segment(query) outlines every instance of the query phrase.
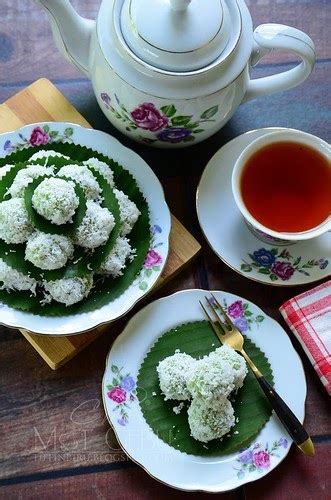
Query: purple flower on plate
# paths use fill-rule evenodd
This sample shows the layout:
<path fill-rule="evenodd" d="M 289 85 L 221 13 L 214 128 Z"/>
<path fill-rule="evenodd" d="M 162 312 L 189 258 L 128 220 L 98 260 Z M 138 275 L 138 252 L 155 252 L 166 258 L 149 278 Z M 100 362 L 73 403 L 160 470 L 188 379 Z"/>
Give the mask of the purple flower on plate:
<path fill-rule="evenodd" d="M 270 267 L 275 261 L 276 260 L 275 256 L 271 251 L 264 249 L 266 248 L 261 248 L 258 250 L 253 252 L 253 256 L 255 261 L 262 266 L 266 267 Z"/>
<path fill-rule="evenodd" d="M 278 442 L 278 445 L 281 446 L 286 449 L 288 445 L 288 442 L 286 438 L 282 437 L 281 437 Z"/>
<path fill-rule="evenodd" d="M 102 92 L 100 95 L 101 98 L 104 103 L 105 106 L 108 110 L 111 106 L 111 99 L 107 92 Z"/>
<path fill-rule="evenodd" d="M 11 142 L 10 140 L 6 140 L 4 144 L 4 151 L 10 151 L 12 148 Z"/>
<path fill-rule="evenodd" d="M 171 128 L 166 128 L 166 129 L 157 134 L 157 137 L 160 141 L 174 143 L 179 143 L 192 134 L 192 130 L 183 128 L 181 127 L 169 127 Z"/>
<path fill-rule="evenodd" d="M 271 272 L 278 276 L 281 280 L 286 281 L 290 279 L 293 274 L 295 270 L 292 265 L 288 262 L 285 262 L 275 261 L 271 268 Z"/>
<path fill-rule="evenodd" d="M 318 262 L 319 267 L 321 270 L 325 269 L 328 265 L 329 264 L 328 260 L 321 258 Z"/>
<path fill-rule="evenodd" d="M 244 464 L 249 464 L 252 462 L 253 458 L 253 451 L 248 449 L 239 454 L 238 460 Z"/>
<path fill-rule="evenodd" d="M 153 225 L 152 230 L 153 231 L 151 231 L 153 235 L 157 233 L 162 233 L 162 228 L 158 225 L 154 224 L 156 225 Z"/>
<path fill-rule="evenodd" d="M 135 383 L 134 379 L 130 376 L 126 376 L 122 381 L 121 383 L 121 387 L 127 391 L 130 392 L 135 388 Z"/>
<path fill-rule="evenodd" d="M 169 121 L 167 117 L 158 110 L 153 103 L 144 103 L 131 112 L 131 116 L 134 122 L 139 128 L 152 131 L 152 132 L 159 131 L 163 129 L 167 126 Z"/>
<path fill-rule="evenodd" d="M 234 322 L 236 326 L 241 332 L 245 332 L 245 331 L 249 330 L 249 324 L 246 318 L 245 317 L 241 317 L 236 319 L 235 318 Z"/>
<path fill-rule="evenodd" d="M 230 316 L 235 319 L 240 317 L 243 316 L 244 312 L 244 310 L 243 305 L 241 300 L 238 300 L 233 303 L 228 307 L 227 311 Z"/>
<path fill-rule="evenodd" d="M 125 418 L 121 418 L 116 421 L 122 426 L 126 426 L 128 422 L 129 421 Z"/>

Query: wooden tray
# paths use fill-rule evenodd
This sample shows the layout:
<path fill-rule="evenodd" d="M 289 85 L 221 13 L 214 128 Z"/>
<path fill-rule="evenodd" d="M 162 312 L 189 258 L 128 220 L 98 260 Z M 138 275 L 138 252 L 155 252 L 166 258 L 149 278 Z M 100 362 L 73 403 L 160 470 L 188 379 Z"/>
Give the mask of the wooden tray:
<path fill-rule="evenodd" d="M 31 85 L 15 95 L 0 106 L 0 133 L 13 130 L 27 124 L 42 121 L 65 121 L 89 127 L 91 126 L 76 109 L 72 106 L 52 83 L 46 79 L 40 79 Z M 60 337 L 45 336 L 36 335 L 26 330 L 21 330 L 22 333 L 48 364 L 51 368 L 55 370 L 72 358 L 105 331 L 112 327 L 108 324 L 81 335 Z M 163 272 L 153 291 L 167 282 L 173 277 L 198 254 L 201 246 L 174 216 L 172 216 L 172 227 L 170 237 L 170 250 L 168 260 Z"/>

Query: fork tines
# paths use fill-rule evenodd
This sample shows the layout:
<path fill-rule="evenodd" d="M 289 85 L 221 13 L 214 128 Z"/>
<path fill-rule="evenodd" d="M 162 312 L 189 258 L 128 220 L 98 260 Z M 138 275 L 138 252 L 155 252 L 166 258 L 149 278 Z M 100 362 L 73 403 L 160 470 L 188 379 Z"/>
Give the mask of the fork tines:
<path fill-rule="evenodd" d="M 224 321 L 223 317 L 220 316 L 219 309 L 221 310 L 224 315 L 224 310 L 221 305 L 212 293 L 210 297 L 205 296 L 206 301 L 210 308 L 212 309 L 214 317 L 210 314 L 206 306 L 200 301 L 199 302 L 210 324 L 217 336 L 227 333 L 228 330 L 227 325 Z"/>

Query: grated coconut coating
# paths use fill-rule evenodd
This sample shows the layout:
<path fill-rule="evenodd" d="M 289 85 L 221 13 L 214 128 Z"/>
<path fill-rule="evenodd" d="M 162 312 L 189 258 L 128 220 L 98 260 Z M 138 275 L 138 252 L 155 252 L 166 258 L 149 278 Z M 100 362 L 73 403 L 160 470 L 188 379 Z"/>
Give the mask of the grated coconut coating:
<path fill-rule="evenodd" d="M 32 161 L 42 160 L 44 159 L 48 160 L 49 157 L 60 157 L 66 159 L 64 160 L 69 160 L 71 159 L 67 156 L 53 150 L 40 150 L 32 155 L 29 160 Z"/>
<path fill-rule="evenodd" d="M 192 397 L 187 387 L 186 380 L 187 374 L 195 362 L 194 358 L 185 353 L 181 353 L 176 351 L 174 355 L 167 357 L 160 362 L 157 367 L 158 376 L 161 390 L 165 397 L 164 399 L 188 400 Z"/>
<path fill-rule="evenodd" d="M 56 171 L 54 166 L 47 165 L 51 157 L 60 157 L 70 160 L 67 156 L 52 150 L 40 150 L 30 157 L 31 162 L 36 160 L 39 164 L 28 164 L 17 172 L 12 185 L 8 187 L 7 192 L 12 198 L 0 203 L 0 237 L 7 243 L 25 243 L 25 259 L 40 269 L 52 271 L 64 267 L 74 254 L 74 244 L 93 251 L 96 248 L 106 243 L 115 225 L 114 216 L 108 209 L 100 206 L 102 199 L 102 189 L 93 173 L 92 168 L 103 176 L 110 186 L 114 188 L 113 172 L 108 164 L 93 157 L 80 164 L 66 165 Z M 64 278 L 51 281 L 37 281 L 12 268 L 0 259 L 0 287 L 10 290 L 30 290 L 34 294 L 37 285 L 44 287 L 45 298 L 39 302 L 44 304 L 53 300 L 69 306 L 78 302 L 87 297 L 93 285 L 93 272 L 83 277 Z M 121 232 L 112 250 L 107 256 L 98 272 L 115 278 L 122 275 L 128 261 L 133 259 L 136 251 L 124 235 L 130 233 L 140 214 L 136 205 L 122 192 L 115 188 L 114 192 L 120 206 Z M 37 213 L 52 223 L 60 225 L 72 222 L 72 218 L 79 205 L 80 200 L 75 191 L 75 183 L 79 184 L 85 193 L 87 209 L 82 222 L 73 235 L 67 236 L 59 234 L 46 234 L 34 228 L 25 206 L 24 194 L 26 187 L 38 177 L 42 177 L 41 181 L 36 187 L 32 196 L 32 206 Z M 16 165 L 6 165 L 0 168 L 0 179 L 10 171 Z"/>
<path fill-rule="evenodd" d="M 96 179 L 91 171 L 84 165 L 66 165 L 59 170 L 57 175 L 71 179 L 77 182 L 83 190 L 85 195 L 88 200 L 96 200 L 100 198 L 101 189 Z"/>
<path fill-rule="evenodd" d="M 15 177 L 13 182 L 7 190 L 7 194 L 10 194 L 12 198 L 19 197 L 23 197 L 24 195 L 25 188 L 38 177 L 47 175 L 48 176 L 53 174 L 53 167 L 46 167 L 38 165 L 29 165 L 25 168 L 19 170 Z"/>
<path fill-rule="evenodd" d="M 104 208 L 95 202 L 90 200 L 86 201 L 87 207 L 86 213 L 81 223 L 74 233 L 74 240 L 76 244 L 83 247 L 92 249 L 97 247 L 106 243 L 113 228 L 115 223 L 112 213 L 106 208 Z"/>
<path fill-rule="evenodd" d="M 72 257 L 74 250 L 74 246 L 70 239 L 64 235 L 54 234 L 46 234 L 42 232 L 34 232 L 27 241 L 25 252 L 25 259 L 33 263 L 37 267 L 44 270 L 53 270 L 61 268 L 66 264 L 68 259 Z"/>
<path fill-rule="evenodd" d="M 206 356 L 198 361 L 197 360 L 187 377 L 187 386 L 193 397 L 201 397 L 207 399 L 211 399 L 215 397 L 227 397 L 235 389 L 234 378 L 235 380 L 234 371 L 230 365 L 217 358 L 216 359 Z"/>
<path fill-rule="evenodd" d="M 123 275 L 123 270 L 126 266 L 126 261 L 134 259 L 135 249 L 132 249 L 130 243 L 128 239 L 124 237 L 119 237 L 116 242 L 113 248 L 107 256 L 100 268 L 98 272 L 102 274 L 108 274 L 114 277 L 117 277 Z"/>
<path fill-rule="evenodd" d="M 68 306 L 72 305 L 82 300 L 87 297 L 92 287 L 93 283 L 93 274 L 91 274 L 83 277 L 65 278 L 43 283 L 45 290 L 50 294 L 51 298 L 58 302 L 62 303 Z"/>
<path fill-rule="evenodd" d="M 26 241 L 33 231 L 33 227 L 27 212 L 23 198 L 11 198 L 11 199 L 0 202 L 0 238 L 10 245 L 10 243 L 17 244 L 22 243 Z"/>
<path fill-rule="evenodd" d="M 21 291 L 24 290 L 30 290 L 34 295 L 37 282 L 36 280 L 20 272 L 13 268 L 8 265 L 0 258 L 0 289 L 15 290 Z"/>
<path fill-rule="evenodd" d="M 107 180 L 108 184 L 112 187 L 114 187 L 113 171 L 111 169 L 107 163 L 103 162 L 96 158 L 91 158 L 87 160 L 82 163 L 88 167 L 90 166 L 92 167 L 96 170 Z M 92 173 L 93 175 L 93 170 Z"/>
<path fill-rule="evenodd" d="M 37 213 L 56 225 L 64 224 L 71 221 L 74 214 L 79 204 L 79 199 L 75 191 L 73 183 L 57 178 L 53 177 L 51 178 L 45 179 L 35 188 L 32 198 L 32 204 Z"/>
<path fill-rule="evenodd" d="M 247 374 L 247 368 L 245 359 L 232 348 L 225 344 L 209 354 L 209 359 L 214 360 L 219 360 L 224 363 L 228 364 L 232 368 L 234 375 L 234 383 L 237 390 L 242 387 L 245 378 Z"/>
<path fill-rule="evenodd" d="M 119 204 L 121 221 L 122 221 L 121 235 L 124 236 L 130 233 L 140 214 L 140 212 L 135 203 L 130 200 L 127 195 L 118 189 L 114 189 L 114 193 L 116 197 Z"/>
<path fill-rule="evenodd" d="M 216 398 L 209 400 L 199 397 L 193 399 L 188 411 L 188 421 L 190 428 L 192 437 L 198 441 L 206 443 L 214 439 L 218 439 L 228 433 L 235 423 L 234 411 L 229 399 L 222 397 Z"/>

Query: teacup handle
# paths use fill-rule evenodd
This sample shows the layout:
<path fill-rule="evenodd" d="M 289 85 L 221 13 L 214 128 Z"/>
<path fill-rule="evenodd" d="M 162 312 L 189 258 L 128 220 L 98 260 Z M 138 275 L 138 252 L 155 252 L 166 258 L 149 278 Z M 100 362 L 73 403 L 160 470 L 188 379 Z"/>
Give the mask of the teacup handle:
<path fill-rule="evenodd" d="M 300 84 L 309 76 L 314 66 L 316 56 L 315 51 L 314 44 L 310 37 L 298 29 L 279 24 L 264 24 L 257 27 L 254 32 L 255 45 L 252 52 L 251 59 L 251 65 L 253 66 L 258 63 L 260 59 L 274 49 L 286 50 L 296 53 L 303 61 L 293 68 L 281 73 L 261 78 L 249 80 L 244 98 L 244 102 L 257 97 L 281 91 L 287 90 Z"/>

